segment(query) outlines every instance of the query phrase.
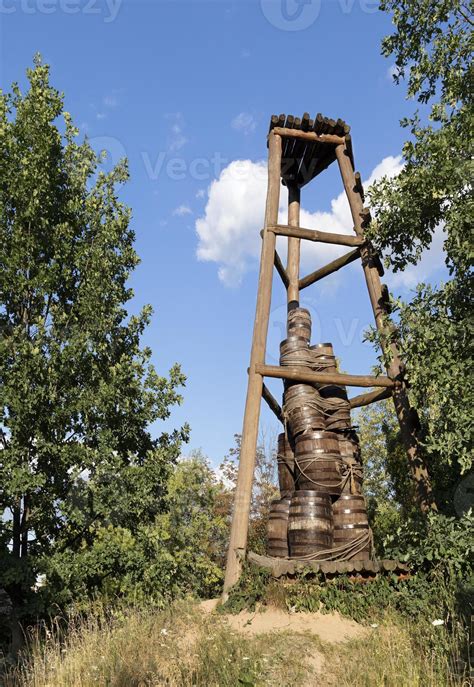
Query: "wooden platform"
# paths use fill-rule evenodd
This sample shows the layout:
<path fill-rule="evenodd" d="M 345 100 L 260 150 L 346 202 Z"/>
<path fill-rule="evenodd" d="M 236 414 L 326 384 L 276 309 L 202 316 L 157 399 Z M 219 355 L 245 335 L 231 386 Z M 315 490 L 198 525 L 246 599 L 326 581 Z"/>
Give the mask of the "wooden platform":
<path fill-rule="evenodd" d="M 378 573 L 388 573 L 403 574 L 407 575 L 409 572 L 409 566 L 396 560 L 383 560 L 379 561 L 363 560 L 340 561 L 328 562 L 303 561 L 294 559 L 275 558 L 261 555 L 252 552 L 248 552 L 247 559 L 251 562 L 270 571 L 273 576 L 277 578 L 285 576 L 293 576 L 299 572 L 306 571 L 321 572 L 328 575 L 348 574 L 369 575 L 374 575 Z"/>
<path fill-rule="evenodd" d="M 327 168 L 336 159 L 335 146 L 316 141 L 308 141 L 292 138 L 284 138 L 283 142 L 281 168 L 281 176 L 284 184 L 288 186 L 292 184 L 301 188 Z M 271 116 L 269 131 L 277 127 L 292 130 L 300 130 L 306 132 L 313 132 L 319 136 L 324 135 L 344 137 L 348 154 L 352 161 L 352 145 L 349 125 L 344 121 L 340 119 L 335 120 L 324 116 L 318 113 L 313 120 L 307 112 L 301 118 L 291 115 L 280 114 Z"/>

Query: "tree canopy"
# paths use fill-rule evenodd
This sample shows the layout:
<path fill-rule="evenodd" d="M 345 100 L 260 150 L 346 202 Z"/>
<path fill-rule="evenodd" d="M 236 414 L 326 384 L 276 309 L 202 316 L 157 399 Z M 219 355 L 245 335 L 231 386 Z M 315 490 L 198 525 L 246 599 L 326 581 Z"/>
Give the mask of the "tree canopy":
<path fill-rule="evenodd" d="M 151 363 L 151 349 L 141 346 L 140 340 L 152 314 L 149 306 L 130 316 L 125 307 L 133 295 L 127 280 L 139 261 L 135 249 L 130 210 L 118 199 L 117 188 L 129 178 L 125 159 L 108 174 L 101 170 L 101 160 L 86 140 L 80 142 L 70 114 L 64 110 L 63 96 L 49 84 L 49 69 L 37 58 L 28 73 L 29 87 L 24 94 L 15 83 L 11 93 L 0 93 L 0 510 L 4 516 L 0 523 L 0 585 L 7 589 L 19 613 L 26 612 L 37 574 L 46 570 L 52 555 L 101 545 L 104 528 L 124 528 L 126 538 L 162 510 L 170 467 L 179 455 L 181 442 L 187 438 L 188 427 L 153 438 L 149 424 L 169 417 L 172 406 L 182 401 L 178 390 L 186 380 L 177 364 L 166 377 L 159 375 Z"/>

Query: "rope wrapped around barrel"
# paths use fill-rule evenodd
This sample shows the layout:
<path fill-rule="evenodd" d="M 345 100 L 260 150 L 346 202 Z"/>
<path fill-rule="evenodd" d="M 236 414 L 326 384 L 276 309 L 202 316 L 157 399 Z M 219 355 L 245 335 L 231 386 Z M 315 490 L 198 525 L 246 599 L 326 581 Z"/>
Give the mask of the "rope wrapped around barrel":
<path fill-rule="evenodd" d="M 305 555 L 291 560 L 323 562 L 338 561 L 346 560 L 350 557 L 354 557 L 369 547 L 373 560 L 373 536 L 370 527 L 368 530 L 346 544 L 328 549 Z"/>
<path fill-rule="evenodd" d="M 338 482 L 331 482 L 321 483 L 315 480 L 307 474 L 301 465 L 302 460 L 295 457 L 295 465 L 303 477 L 316 486 L 323 488 L 344 488 L 349 481 L 350 483 L 350 494 L 358 494 L 356 487 L 356 479 L 361 483 L 363 474 L 362 466 L 354 463 L 348 463 L 342 460 L 338 461 L 342 467 L 341 478 Z M 317 456 L 303 461 L 306 464 L 304 468 L 308 469 L 313 463 L 322 462 L 327 462 L 328 459 Z"/>
<path fill-rule="evenodd" d="M 368 530 L 346 544 L 329 549 L 321 550 L 317 552 L 294 558 L 284 557 L 288 560 L 307 562 L 323 562 L 344 561 L 354 557 L 368 548 L 369 548 L 371 556 L 371 560 L 375 560 L 373 549 L 373 535 L 370 527 Z M 276 561 L 281 560 L 281 557 L 274 557 L 268 556 Z"/>
<path fill-rule="evenodd" d="M 301 308 L 296 308 L 289 311 L 288 314 L 288 326 L 289 330 L 292 326 L 305 326 L 311 330 L 311 317 L 309 312 L 304 312 Z"/>

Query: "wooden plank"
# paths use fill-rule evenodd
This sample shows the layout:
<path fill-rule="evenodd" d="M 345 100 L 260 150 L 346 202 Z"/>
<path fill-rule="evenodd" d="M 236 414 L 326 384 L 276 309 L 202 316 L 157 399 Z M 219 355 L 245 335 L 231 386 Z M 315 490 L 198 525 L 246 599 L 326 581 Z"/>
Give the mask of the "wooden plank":
<path fill-rule="evenodd" d="M 385 376 L 356 375 L 337 373 L 305 371 L 303 368 L 293 367 L 270 366 L 265 364 L 257 363 L 254 370 L 261 375 L 274 378 L 287 379 L 303 383 L 304 382 L 319 384 L 332 384 L 344 386 L 369 387 L 375 386 L 386 388 L 393 388 L 395 384 L 392 380 Z"/>
<path fill-rule="evenodd" d="M 407 454 L 411 472 L 415 484 L 417 500 L 422 510 L 436 509 L 428 469 L 418 442 L 417 433 L 419 425 L 419 420 L 415 409 L 411 406 L 403 376 L 403 366 L 397 346 L 392 337 L 394 325 L 388 322 L 380 276 L 372 258 L 370 245 L 361 246 L 362 265 L 377 328 L 381 336 L 381 343 L 383 351 L 391 361 L 386 368 L 390 378 L 400 380 L 400 384 L 394 389 L 393 400 L 401 431 L 401 435 Z M 351 139 L 347 135 L 345 143 L 336 147 L 336 154 L 344 187 L 349 203 L 355 231 L 360 238 L 364 238 L 364 227 L 371 218 L 364 206 L 360 192 L 355 190 L 357 183 L 355 176 Z"/>
<path fill-rule="evenodd" d="M 246 401 L 243 425 L 241 446 L 228 553 L 223 593 L 223 601 L 227 598 L 229 589 L 237 582 L 240 577 L 247 544 L 252 488 L 254 475 L 263 382 L 262 376 L 256 372 L 256 366 L 264 362 L 271 304 L 272 281 L 276 239 L 275 233 L 265 229 L 263 236 L 255 318 L 254 325 Z M 278 218 L 280 191 L 280 175 L 282 148 L 282 139 L 273 130 L 269 136 L 268 181 L 265 220 L 265 227 L 275 224 Z"/>
<path fill-rule="evenodd" d="M 266 402 L 269 407 L 281 423 L 284 424 L 284 420 L 282 410 L 280 406 L 265 384 L 262 384 L 262 397 Z"/>
<path fill-rule="evenodd" d="M 389 398 L 391 397 L 392 393 L 391 389 L 377 389 L 377 390 L 359 395 L 349 399 L 351 409 L 366 406 L 372 403 Z"/>
<path fill-rule="evenodd" d="M 365 239 L 360 237 L 320 231 L 286 225 L 275 224 L 268 227 L 269 230 L 279 235 L 298 238 L 317 242 L 349 246 L 361 246 L 365 244 Z"/>
<path fill-rule="evenodd" d="M 300 279 L 299 286 L 300 290 L 304 289 L 325 277 L 337 271 L 343 267 L 351 263 L 360 258 L 360 249 L 356 248 L 315 271 Z"/>
<path fill-rule="evenodd" d="M 326 144 L 339 145 L 343 144 L 345 139 L 343 137 L 330 134 L 323 134 L 319 135 L 312 131 L 303 131 L 300 129 L 289 129 L 281 127 L 274 127 L 273 132 L 283 137 L 288 137 L 298 139 L 303 139 L 311 142 L 315 141 Z"/>
<path fill-rule="evenodd" d="M 274 260 L 274 265 L 286 289 L 288 289 L 289 284 L 289 280 L 288 275 L 284 266 L 279 256 L 277 251 L 275 249 Z"/>
<path fill-rule="evenodd" d="M 350 574 L 356 572 L 363 573 L 367 572 L 372 574 L 382 572 L 409 571 L 409 567 L 404 563 L 392 560 L 374 561 L 363 559 L 344 561 L 326 561 L 322 562 L 283 558 L 276 558 L 249 552 L 247 557 L 250 562 L 260 567 L 271 571 L 272 575 L 277 578 L 285 576 L 293 576 L 300 571 L 310 571 L 313 573 L 322 572 L 326 574 Z"/>
<path fill-rule="evenodd" d="M 300 255 L 300 238 L 288 236 L 287 273 L 289 281 L 289 285 L 287 291 L 287 298 L 288 306 L 292 305 L 297 307 L 299 303 L 299 277 Z M 300 191 L 298 187 L 293 184 L 288 187 L 288 225 L 294 228 L 298 228 L 300 219 Z"/>

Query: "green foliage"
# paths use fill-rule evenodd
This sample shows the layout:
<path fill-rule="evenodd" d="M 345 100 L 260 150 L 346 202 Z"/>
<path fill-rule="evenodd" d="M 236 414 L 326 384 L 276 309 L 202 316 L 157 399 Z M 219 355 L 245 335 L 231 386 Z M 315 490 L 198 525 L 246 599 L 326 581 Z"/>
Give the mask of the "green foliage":
<path fill-rule="evenodd" d="M 422 251 L 430 246 L 435 232 L 443 232 L 445 260 L 451 280 L 435 288 L 420 284 L 411 303 L 399 303 L 397 314 L 400 325 L 402 356 L 405 362 L 414 405 L 419 409 L 422 425 L 422 438 L 433 479 L 438 506 L 446 513 L 452 513 L 453 493 L 460 476 L 472 467 L 472 386 L 468 382 L 473 370 L 472 339 L 472 228 L 474 209 L 470 180 L 472 176 L 472 132 L 474 123 L 472 89 L 472 31 L 473 17 L 470 7 L 460 0 L 383 0 L 379 9 L 393 14 L 394 33 L 383 40 L 382 54 L 395 57 L 395 82 L 406 79 L 408 97 L 419 101 L 421 109 L 400 123 L 411 133 L 403 148 L 404 168 L 395 179 L 382 179 L 369 190 L 370 202 L 376 218 L 369 230 L 371 240 L 385 255 L 386 263 L 396 271 L 418 262 Z"/>
<path fill-rule="evenodd" d="M 177 464 L 169 478 L 167 492 L 163 499 L 163 509 L 152 522 L 137 522 L 135 527 L 126 529 L 119 526 L 95 527 L 90 538 L 83 539 L 77 550 L 66 549 L 56 551 L 44 564 L 47 583 L 41 591 L 49 607 L 53 602 L 62 606 L 83 600 L 87 607 L 89 598 L 99 596 L 114 604 L 118 597 L 145 604 L 150 603 L 161 606 L 173 599 L 188 594 L 207 597 L 219 593 L 223 575 L 221 556 L 226 544 L 227 523 L 216 511 L 217 498 L 220 491 L 213 472 L 203 457 L 198 453 L 189 459 L 182 460 Z"/>
<path fill-rule="evenodd" d="M 187 437 L 188 427 L 153 439 L 148 430 L 149 424 L 169 417 L 171 407 L 182 400 L 177 390 L 186 381 L 178 366 L 173 367 L 168 377 L 160 377 L 150 362 L 151 351 L 139 343 L 152 314 L 149 306 L 129 318 L 125 306 L 133 294 L 126 281 L 138 263 L 129 209 L 120 202 L 115 189 L 129 178 L 126 161 L 120 162 L 108 175 L 101 170 L 101 161 L 86 141 L 78 143 L 78 133 L 63 106 L 63 96 L 49 84 L 49 69 L 37 58 L 33 69 L 28 70 L 29 89 L 24 94 L 16 84 L 10 93 L 0 93 L 0 448 L 2 456 L 0 475 L 0 587 L 6 587 L 20 614 L 33 612 L 36 603 L 31 590 L 37 575 L 56 556 L 69 557 L 71 569 L 91 565 L 91 576 L 100 579 L 116 565 L 120 571 L 128 566 L 134 540 L 164 507 L 165 487 L 170 468 L 179 455 L 181 442 Z"/>
<path fill-rule="evenodd" d="M 474 527 L 474 515 L 471 510 L 460 518 L 450 517 L 434 513 L 429 514 L 427 519 L 405 523 L 385 541 L 386 553 L 399 560 L 408 562 L 417 569 L 435 571 L 446 577 L 450 576 L 457 580 L 465 580 L 469 582 L 474 570 L 474 541 L 472 534 Z"/>

